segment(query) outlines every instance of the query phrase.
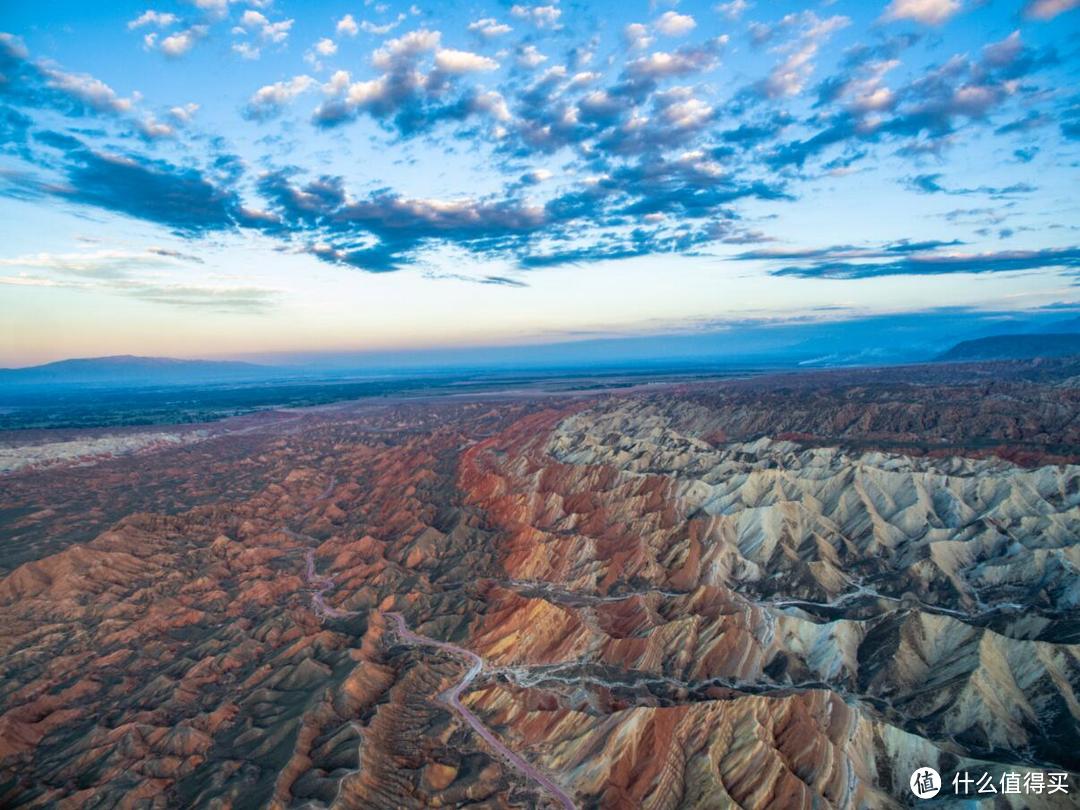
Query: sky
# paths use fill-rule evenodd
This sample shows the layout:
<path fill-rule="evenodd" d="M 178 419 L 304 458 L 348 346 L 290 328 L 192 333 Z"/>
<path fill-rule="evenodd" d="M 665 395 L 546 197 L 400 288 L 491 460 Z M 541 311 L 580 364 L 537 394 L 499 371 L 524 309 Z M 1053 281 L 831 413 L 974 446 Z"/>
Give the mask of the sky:
<path fill-rule="evenodd" d="M 998 323 L 1076 316 L 1080 242 L 1080 0 L 862 0 L 858 2 L 466 2 L 442 3 L 191 0 L 187 2 L 7 2 L 0 11 L 0 365 L 19 366 L 70 357 L 129 354 L 199 357 L 272 358 L 586 341 L 603 346 L 706 336 L 717 352 L 742 350 L 768 332 L 805 338 L 808 324 L 836 333 L 896 335 L 865 324 L 932 324 L 944 340 Z"/>

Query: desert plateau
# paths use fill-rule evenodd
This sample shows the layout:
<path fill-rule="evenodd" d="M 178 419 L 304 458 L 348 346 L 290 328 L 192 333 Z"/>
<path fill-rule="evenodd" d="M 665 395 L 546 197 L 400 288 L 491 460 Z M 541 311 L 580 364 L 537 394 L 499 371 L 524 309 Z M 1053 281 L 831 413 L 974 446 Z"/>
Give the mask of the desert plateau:
<path fill-rule="evenodd" d="M 4 806 L 231 807 L 644 807 L 903 807 L 909 773 L 926 764 L 941 772 L 1077 771 L 1080 718 L 1080 447 L 1075 360 L 1046 361 L 778 375 L 599 394 L 481 395 L 356 402 L 244 418 L 210 436 L 77 463 L 26 465 L 0 478 L 6 568 L 0 584 L 0 739 Z M 1069 807 L 1075 796 L 997 797 L 1001 807 Z"/>

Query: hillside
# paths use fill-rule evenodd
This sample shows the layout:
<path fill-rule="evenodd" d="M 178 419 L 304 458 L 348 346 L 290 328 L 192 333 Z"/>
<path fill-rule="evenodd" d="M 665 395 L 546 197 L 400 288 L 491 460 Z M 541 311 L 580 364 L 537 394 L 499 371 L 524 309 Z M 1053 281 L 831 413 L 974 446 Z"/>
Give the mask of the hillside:
<path fill-rule="evenodd" d="M 1040 334 L 999 335 L 960 342 L 936 358 L 941 361 L 966 361 L 1008 359 L 1023 359 L 1037 357 L 1058 357 L 1080 354 L 1080 334 L 1056 333 Z"/>
<path fill-rule="evenodd" d="M 104 357 L 69 359 L 31 367 L 0 369 L 0 385 L 66 385 L 89 384 L 141 385 L 186 384 L 222 380 L 263 378 L 280 375 L 282 369 L 241 362 L 196 360 L 120 355 Z"/>

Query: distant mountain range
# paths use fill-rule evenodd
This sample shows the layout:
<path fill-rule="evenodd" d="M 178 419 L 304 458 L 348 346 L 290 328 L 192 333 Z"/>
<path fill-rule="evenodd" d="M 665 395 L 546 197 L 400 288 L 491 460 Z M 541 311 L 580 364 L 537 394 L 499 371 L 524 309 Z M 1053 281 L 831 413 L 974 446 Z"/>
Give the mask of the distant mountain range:
<path fill-rule="evenodd" d="M 127 386 L 185 384 L 265 379 L 287 375 L 288 371 L 277 367 L 232 361 L 213 361 L 120 355 L 106 357 L 69 359 L 36 366 L 12 369 L 0 369 L 0 385 L 120 385 Z"/>
<path fill-rule="evenodd" d="M 38 387 L 89 386 L 128 388 L 290 380 L 338 380 L 378 370 L 383 373 L 454 368 L 522 369 L 543 367 L 576 368 L 609 365 L 622 368 L 693 363 L 754 364 L 817 367 L 937 361 L 974 361 L 1068 356 L 1080 353 L 1080 318 L 1040 326 L 1058 329 L 994 335 L 961 341 L 935 357 L 943 342 L 934 346 L 928 335 L 905 335 L 910 341 L 892 341 L 892 348 L 882 348 L 880 336 L 884 324 L 869 318 L 865 323 L 818 324 L 806 331 L 790 326 L 781 337 L 749 326 L 742 334 L 725 333 L 589 340 L 546 345 L 495 347 L 367 356 L 360 354 L 345 356 L 332 363 L 323 358 L 294 358 L 293 362 L 278 365 L 233 361 L 192 360 L 128 355 L 63 360 L 30 367 L 0 369 L 0 387 L 12 392 Z"/>
<path fill-rule="evenodd" d="M 1021 359 L 1037 357 L 1056 357 L 1080 354 L 1080 333 L 1043 333 L 1041 334 L 1022 334 L 998 335 L 960 342 L 936 358 L 942 361 L 974 361 L 1008 359 Z"/>

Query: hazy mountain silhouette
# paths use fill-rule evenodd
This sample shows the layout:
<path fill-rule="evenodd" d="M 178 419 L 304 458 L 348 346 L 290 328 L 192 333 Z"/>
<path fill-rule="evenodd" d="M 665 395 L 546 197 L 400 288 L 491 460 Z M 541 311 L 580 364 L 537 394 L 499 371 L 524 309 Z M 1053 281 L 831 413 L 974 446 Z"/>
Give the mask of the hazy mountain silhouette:
<path fill-rule="evenodd" d="M 35 366 L 13 369 L 0 369 L 0 385 L 68 385 L 83 384 L 148 385 L 200 383 L 214 381 L 247 380 L 261 379 L 282 374 L 281 368 L 234 361 L 215 361 L 119 355 L 106 357 L 69 359 Z"/>
<path fill-rule="evenodd" d="M 960 342 L 937 357 L 939 361 L 970 361 L 1004 359 L 1021 359 L 1037 357 L 1057 357 L 1080 354 L 1080 333 L 1044 333 L 1042 334 L 1018 334 L 993 336 Z"/>

